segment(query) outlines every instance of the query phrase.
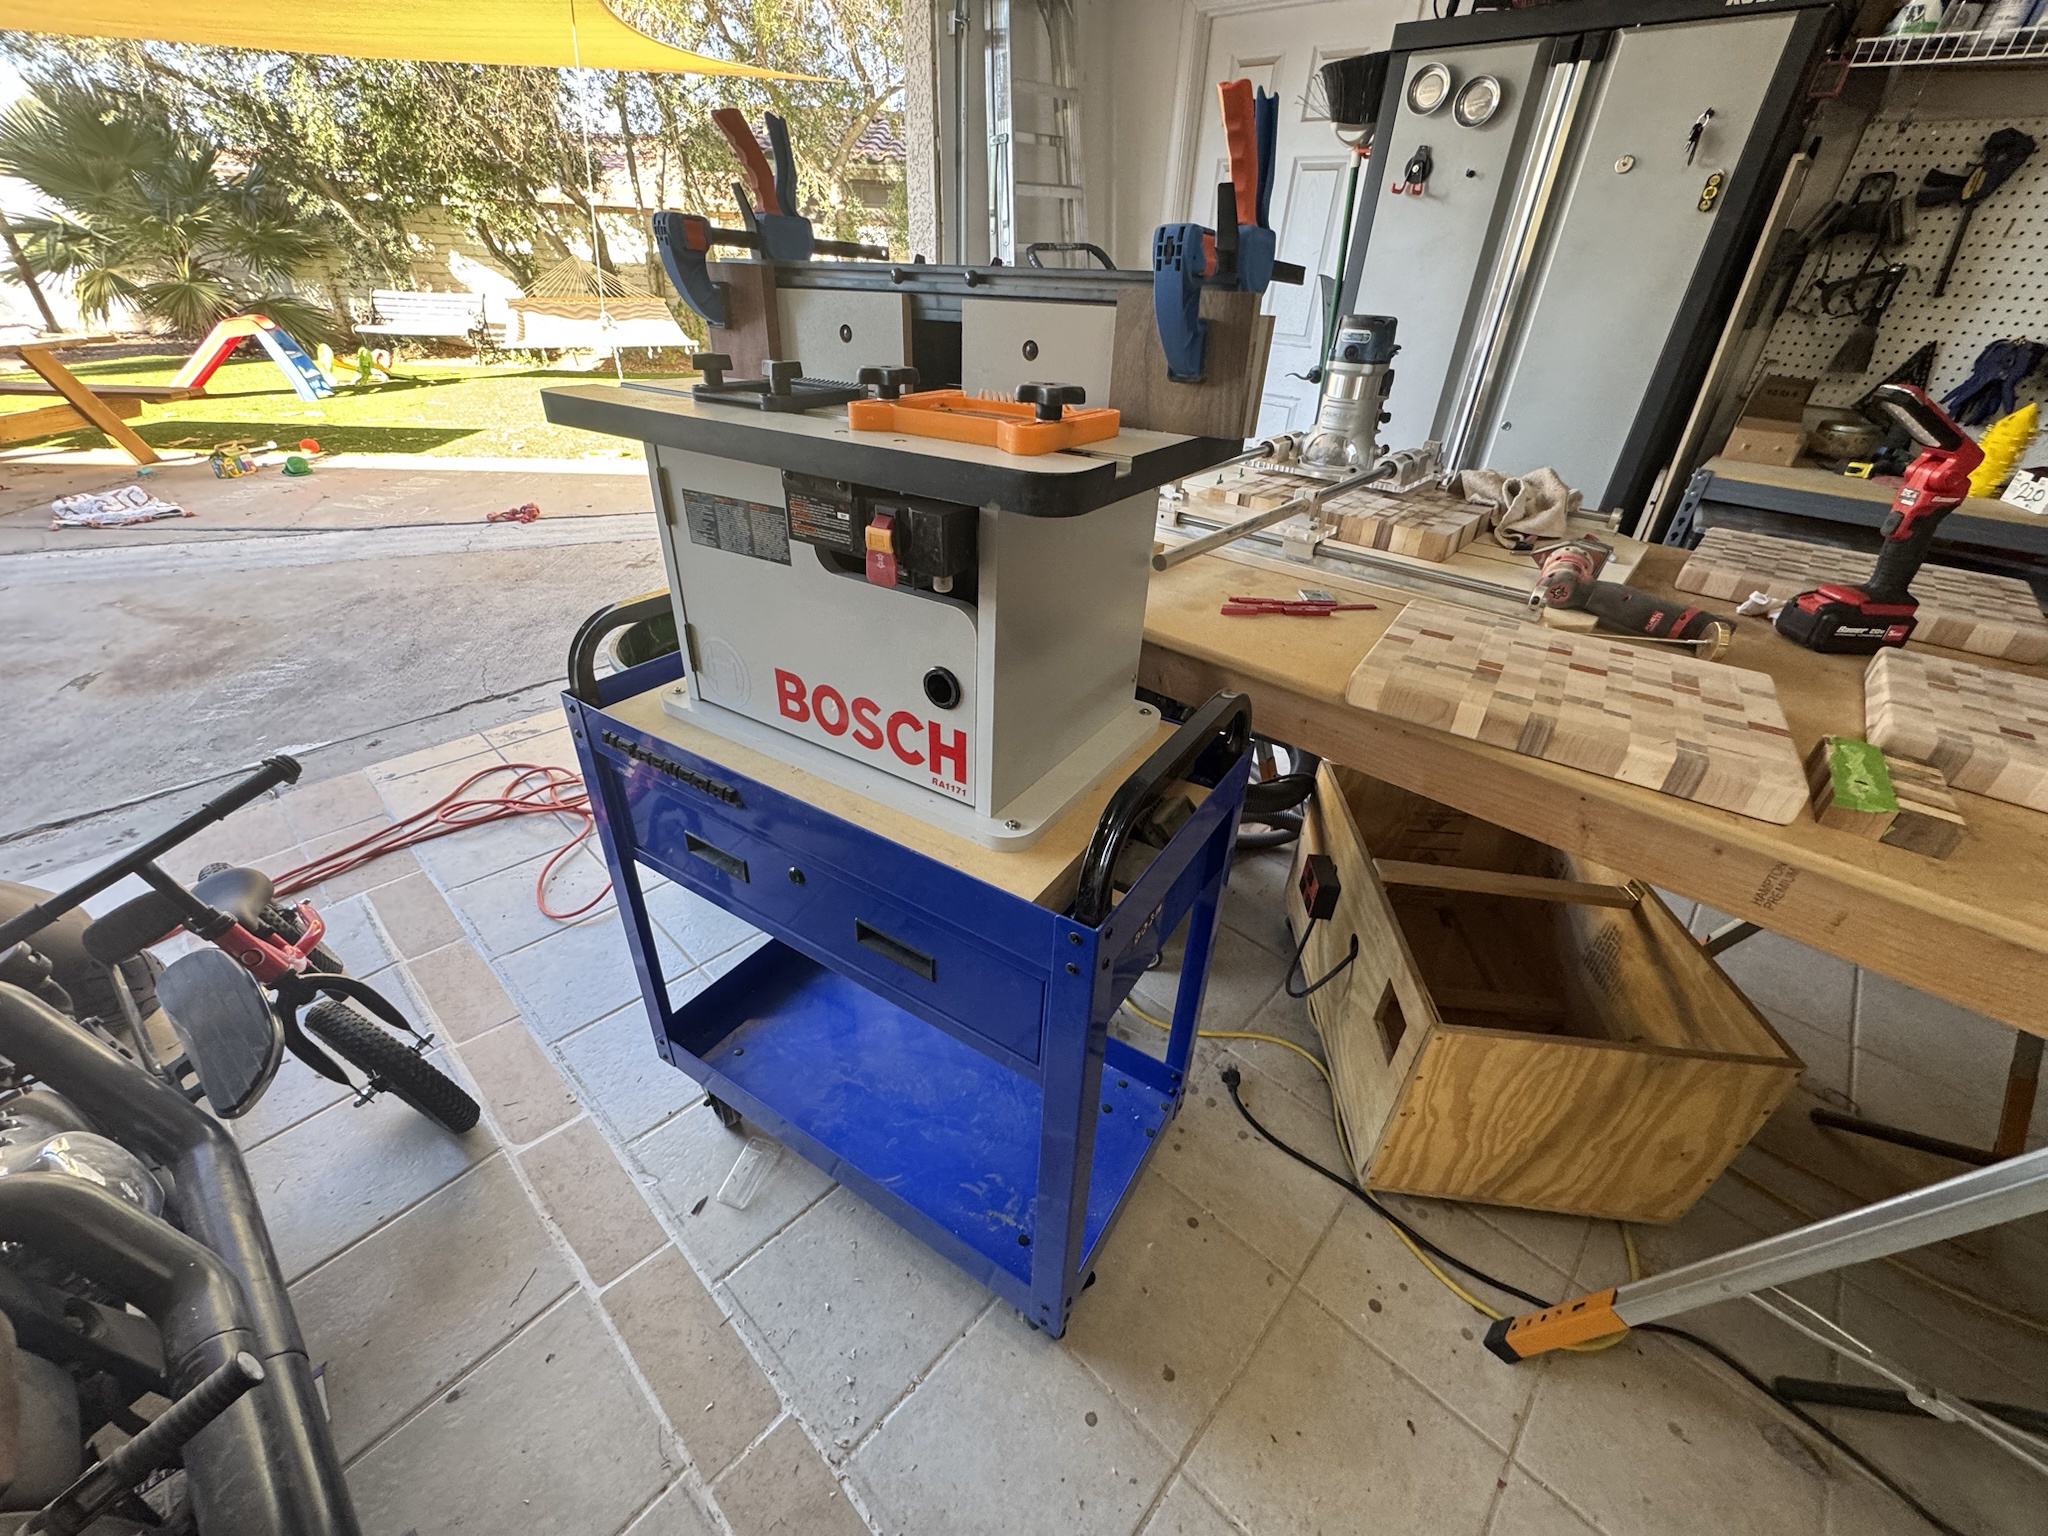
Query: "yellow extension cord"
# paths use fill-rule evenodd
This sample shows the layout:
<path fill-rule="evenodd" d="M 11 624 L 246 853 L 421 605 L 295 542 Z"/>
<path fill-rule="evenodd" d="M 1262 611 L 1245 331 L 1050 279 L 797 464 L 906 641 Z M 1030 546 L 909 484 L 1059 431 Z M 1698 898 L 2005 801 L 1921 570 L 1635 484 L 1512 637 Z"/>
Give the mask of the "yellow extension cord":
<path fill-rule="evenodd" d="M 1310 1062 L 1324 1079 L 1332 1094 L 1332 1114 L 1336 1133 L 1347 1162 L 1351 1161 L 1351 1152 L 1341 1118 L 1337 1113 L 1334 1081 L 1325 1062 L 1297 1042 L 1275 1035 L 1252 1031 L 1197 1030 L 1200 1038 L 1252 1040 L 1282 1046 Z M 1469 1307 L 1491 1320 L 1499 1321 L 1509 1316 L 1473 1294 L 1447 1272 L 1399 1226 L 1389 1226 L 1397 1238 L 1433 1277 Z M 1574 1352 L 1593 1352 L 1611 1347 L 1627 1337 L 1626 1331 L 1602 1339 L 1564 1347 Z M 1122 1005 L 1141 1020 L 1161 1030 L 1170 1032 L 1171 1024 L 1146 1011 L 1127 997 Z M 1629 1251 L 1632 1275 L 1636 1264 L 1633 1241 L 1625 1224 L 1619 1224 Z"/>

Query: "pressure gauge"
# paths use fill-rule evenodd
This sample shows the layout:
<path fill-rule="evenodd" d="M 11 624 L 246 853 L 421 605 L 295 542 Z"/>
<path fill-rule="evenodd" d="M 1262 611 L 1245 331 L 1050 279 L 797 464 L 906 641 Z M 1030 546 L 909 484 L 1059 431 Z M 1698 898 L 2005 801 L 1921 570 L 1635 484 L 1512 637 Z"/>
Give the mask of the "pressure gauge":
<path fill-rule="evenodd" d="M 1452 94 L 1453 79 L 1450 69 L 1442 63 L 1430 63 L 1421 68 L 1410 81 L 1406 94 L 1407 103 L 1411 110 L 1420 115 L 1429 115 L 1440 109 Z"/>
<path fill-rule="evenodd" d="M 1499 78 L 1489 75 L 1472 77 L 1458 92 L 1453 107 L 1453 115 L 1456 123 L 1468 128 L 1475 128 L 1487 122 L 1498 112 L 1505 94 Z"/>

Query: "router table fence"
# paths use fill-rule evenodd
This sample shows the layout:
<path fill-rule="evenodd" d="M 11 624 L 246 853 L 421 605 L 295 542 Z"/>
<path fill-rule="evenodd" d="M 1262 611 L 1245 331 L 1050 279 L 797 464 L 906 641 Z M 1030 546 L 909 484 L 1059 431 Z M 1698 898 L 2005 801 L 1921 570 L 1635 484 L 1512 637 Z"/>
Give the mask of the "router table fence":
<path fill-rule="evenodd" d="M 1083 865 L 1080 893 L 1065 912 L 1038 905 L 745 776 L 616 717 L 604 709 L 680 677 L 681 657 L 672 653 L 594 683 L 595 698 L 563 697 L 659 1055 L 1018 1307 L 1029 1323 L 1059 1336 L 1110 1226 L 1182 1098 L 1218 913 L 1250 767 L 1249 708 L 1227 694 L 1203 707 L 1111 797 Z M 670 1004 L 640 882 L 642 869 L 654 871 L 767 931 L 769 942 L 680 1008 Z M 1185 920 L 1179 988 L 1163 1058 L 1109 1037 L 1108 1020 Z M 1138 817 L 1174 781 L 1205 786 L 1199 807 L 1113 906 L 1106 878 Z"/>

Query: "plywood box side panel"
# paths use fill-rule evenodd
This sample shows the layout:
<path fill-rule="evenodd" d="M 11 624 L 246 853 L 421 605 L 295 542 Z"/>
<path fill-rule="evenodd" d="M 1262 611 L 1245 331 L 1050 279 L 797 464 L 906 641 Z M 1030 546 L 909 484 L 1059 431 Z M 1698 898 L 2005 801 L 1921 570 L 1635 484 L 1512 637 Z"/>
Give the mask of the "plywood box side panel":
<path fill-rule="evenodd" d="M 1550 874 L 1550 851 L 1535 840 L 1355 770 L 1336 765 L 1333 778 L 1369 857 L 1534 875 Z"/>
<path fill-rule="evenodd" d="M 1579 997 L 1599 1020 L 1609 1039 L 1734 1056 L 1798 1061 L 1759 1013 L 1650 888 L 1637 885 L 1641 900 L 1632 910 L 1573 905 L 1560 910 L 1556 932 L 1560 957 Z M 1606 866 L 1560 854 L 1559 863 L 1567 878 L 1600 881 L 1619 875 Z"/>
<path fill-rule="evenodd" d="M 1372 879 L 1363 848 L 1327 764 L 1320 769 L 1318 793 L 1308 809 L 1287 897 L 1289 923 L 1298 937 L 1305 918 L 1298 892 L 1298 875 L 1309 853 L 1327 852 L 1336 863 L 1342 892 L 1333 918 L 1316 924 L 1302 959 L 1303 975 L 1318 979 L 1345 957 L 1353 932 L 1360 944 L 1358 959 L 1308 999 L 1311 1018 L 1321 1039 L 1347 1135 L 1359 1163 L 1352 1171 L 1359 1176 L 1401 1094 L 1402 1085 L 1428 1038 L 1442 1024 L 1383 892 Z M 1389 1052 L 1386 1029 L 1398 1025 L 1399 1035 Z"/>
<path fill-rule="evenodd" d="M 1670 1221 L 1685 1213 L 1784 1098 L 1797 1079 L 1794 1065 L 1757 1065 L 1482 1031 L 1446 1030 L 1433 1034 L 1372 1161 L 1367 1181 L 1376 1189 L 1614 1219 Z"/>

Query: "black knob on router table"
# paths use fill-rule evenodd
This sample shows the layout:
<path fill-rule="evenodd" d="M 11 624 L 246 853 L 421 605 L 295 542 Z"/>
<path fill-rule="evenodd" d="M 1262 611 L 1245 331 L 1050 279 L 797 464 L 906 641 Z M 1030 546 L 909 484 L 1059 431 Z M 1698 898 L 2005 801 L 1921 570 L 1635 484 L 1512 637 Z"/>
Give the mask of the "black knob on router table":
<path fill-rule="evenodd" d="M 934 667 L 925 673 L 922 681 L 924 694 L 934 706 L 941 709 L 952 709 L 960 703 L 963 695 L 961 686 L 955 674 L 943 667 Z"/>
<path fill-rule="evenodd" d="M 1061 420 L 1065 405 L 1082 405 L 1086 398 L 1084 387 L 1078 385 L 1040 382 L 1032 382 L 1019 385 L 1016 397 L 1019 402 L 1034 404 L 1036 418 L 1041 421 L 1055 422 Z"/>
<path fill-rule="evenodd" d="M 857 382 L 865 387 L 871 388 L 876 398 L 893 401 L 906 391 L 915 391 L 920 380 L 917 370 L 911 367 L 887 367 L 871 365 L 860 368 L 857 374 Z"/>
<path fill-rule="evenodd" d="M 733 367 L 730 356 L 722 353 L 691 353 L 690 358 L 691 365 L 700 371 L 705 385 L 715 389 L 724 382 L 724 374 Z"/>
<path fill-rule="evenodd" d="M 793 393 L 793 384 L 802 374 L 802 363 L 797 360 L 770 360 L 766 365 L 766 373 L 771 393 L 780 396 L 787 396 Z"/>

